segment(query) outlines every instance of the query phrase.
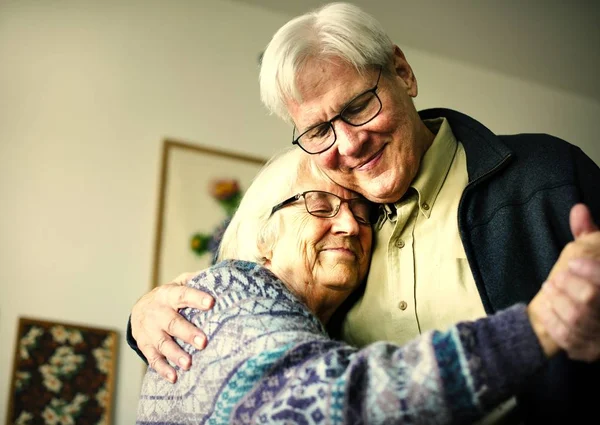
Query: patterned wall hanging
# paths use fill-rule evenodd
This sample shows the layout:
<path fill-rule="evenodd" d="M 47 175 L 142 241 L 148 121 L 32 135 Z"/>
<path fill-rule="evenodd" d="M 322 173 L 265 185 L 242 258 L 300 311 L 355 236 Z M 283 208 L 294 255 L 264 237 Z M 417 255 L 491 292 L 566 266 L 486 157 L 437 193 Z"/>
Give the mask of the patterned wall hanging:
<path fill-rule="evenodd" d="M 112 406 L 115 372 L 117 341 L 117 333 L 111 330 L 25 318 L 20 318 L 18 328 L 8 410 L 7 425 L 110 425 L 112 417 Z"/>

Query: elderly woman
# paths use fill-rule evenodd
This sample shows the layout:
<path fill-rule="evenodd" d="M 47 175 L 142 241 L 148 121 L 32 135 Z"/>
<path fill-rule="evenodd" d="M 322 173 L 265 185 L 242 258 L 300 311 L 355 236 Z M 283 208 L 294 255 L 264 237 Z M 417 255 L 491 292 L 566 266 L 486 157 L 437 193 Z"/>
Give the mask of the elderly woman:
<path fill-rule="evenodd" d="M 197 275 L 187 284 L 211 294 L 216 302 L 211 311 L 184 308 L 180 314 L 204 330 L 210 341 L 203 351 L 179 340 L 179 344 L 194 358 L 190 371 L 181 371 L 176 384 L 169 383 L 149 367 L 143 382 L 138 411 L 138 424 L 313 423 L 464 423 L 478 418 L 514 393 L 557 349 L 537 321 L 542 304 L 534 300 L 529 308 L 519 305 L 487 318 L 454 326 L 446 332 L 430 332 L 403 346 L 380 342 L 358 349 L 330 338 L 325 328 L 333 313 L 362 282 L 368 270 L 372 240 L 373 206 L 364 198 L 331 182 L 318 171 L 298 148 L 284 153 L 267 164 L 247 191 L 223 238 L 220 254 L 221 262 Z"/>

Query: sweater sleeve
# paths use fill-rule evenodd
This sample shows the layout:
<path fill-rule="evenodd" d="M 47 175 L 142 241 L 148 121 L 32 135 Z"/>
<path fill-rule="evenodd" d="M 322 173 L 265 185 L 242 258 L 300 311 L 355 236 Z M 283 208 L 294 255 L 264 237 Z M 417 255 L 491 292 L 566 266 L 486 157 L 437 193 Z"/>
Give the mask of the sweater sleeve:
<path fill-rule="evenodd" d="M 544 356 L 530 325 L 524 304 L 473 322 L 462 322 L 444 332 L 429 332 L 402 346 L 381 342 L 359 349 L 328 337 L 321 323 L 270 274 L 247 266 L 243 269 L 221 268 L 195 278 L 195 284 L 215 297 L 215 306 L 209 313 L 186 308 L 180 313 L 197 326 L 202 326 L 210 341 L 202 352 L 179 340 L 180 345 L 193 357 L 190 371 L 179 371 L 179 378 L 175 384 L 167 383 L 149 367 L 144 378 L 138 409 L 138 424 L 213 423 L 321 423 L 344 424 L 434 423 L 461 424 L 480 418 L 501 402 L 513 395 L 544 364 Z"/>
<path fill-rule="evenodd" d="M 380 342 L 370 345 L 361 350 L 334 341 L 312 341 L 294 346 L 281 355 L 250 389 L 238 399 L 229 419 L 234 422 L 245 417 L 261 417 L 268 423 L 310 423 L 310 418 L 324 417 L 326 423 L 363 424 L 405 423 L 434 424 L 461 424 L 478 419 L 494 407 L 514 394 L 535 372 L 544 362 L 544 356 L 528 321 L 523 304 L 489 317 L 473 322 L 461 323 L 444 332 L 429 332 L 403 346 Z"/>

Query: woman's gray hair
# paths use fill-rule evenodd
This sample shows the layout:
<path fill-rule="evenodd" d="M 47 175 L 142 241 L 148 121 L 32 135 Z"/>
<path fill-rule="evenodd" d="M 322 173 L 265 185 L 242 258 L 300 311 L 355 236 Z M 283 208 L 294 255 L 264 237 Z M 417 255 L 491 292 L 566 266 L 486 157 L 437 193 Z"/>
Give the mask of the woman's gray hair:
<path fill-rule="evenodd" d="M 385 70 L 392 60 L 394 45 L 377 20 L 356 6 L 346 3 L 331 3 L 308 13 L 292 19 L 277 31 L 268 45 L 262 58 L 259 81 L 262 101 L 270 112 L 289 122 L 291 119 L 286 107 L 286 100 L 302 101 L 295 78 L 306 67 L 309 60 L 338 58 L 345 61 L 361 73 L 369 66 L 380 66 Z"/>
<path fill-rule="evenodd" d="M 264 264 L 261 247 L 266 248 L 271 247 L 277 240 L 280 228 L 279 215 L 270 219 L 272 207 L 295 194 L 299 179 L 303 179 L 311 175 L 324 181 L 330 181 L 326 175 L 320 171 L 307 154 L 297 147 L 289 147 L 275 155 L 267 162 L 254 178 L 250 186 L 245 192 L 238 208 L 227 228 L 221 241 L 217 261 L 232 259 L 251 261 Z"/>

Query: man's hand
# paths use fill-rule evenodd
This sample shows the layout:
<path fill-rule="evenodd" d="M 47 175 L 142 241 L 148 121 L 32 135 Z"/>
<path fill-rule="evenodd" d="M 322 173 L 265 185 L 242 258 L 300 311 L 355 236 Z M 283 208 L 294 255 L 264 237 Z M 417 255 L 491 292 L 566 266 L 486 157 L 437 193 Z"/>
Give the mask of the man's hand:
<path fill-rule="evenodd" d="M 546 293 L 551 300 L 543 320 L 544 327 L 549 335 L 559 347 L 565 350 L 570 358 L 589 362 L 600 360 L 600 261 L 588 258 L 579 258 L 569 262 L 568 270 L 557 273 L 555 277 L 545 283 L 542 292 Z"/>
<path fill-rule="evenodd" d="M 570 224 L 575 240 L 564 248 L 542 289 L 529 306 L 530 316 L 543 348 L 547 354 L 552 353 L 562 347 L 572 359 L 591 362 L 600 359 L 600 232 L 587 207 L 579 204 L 571 209 Z"/>
<path fill-rule="evenodd" d="M 152 368 L 164 378 L 173 383 L 178 379 L 175 369 L 169 365 L 166 359 L 186 370 L 191 366 L 191 357 L 181 349 L 172 337 L 178 338 L 193 345 L 200 350 L 206 346 L 206 338 L 203 332 L 189 322 L 178 313 L 179 308 L 191 307 L 206 310 L 212 308 L 214 301 L 211 296 L 203 292 L 185 285 L 185 283 L 199 272 L 194 273 L 184 273 L 171 282 L 155 288 L 137 301 L 132 310 L 131 317 L 131 330 L 139 348 Z"/>
<path fill-rule="evenodd" d="M 570 223 L 571 231 L 575 240 L 567 245 L 563 250 L 559 258 L 553 267 L 548 277 L 549 280 L 553 279 L 557 272 L 567 270 L 569 261 L 575 258 L 596 258 L 600 259 L 600 252 L 595 244 L 594 240 L 583 240 L 581 245 L 576 243 L 581 240 L 579 239 L 585 236 L 599 231 L 598 226 L 594 223 L 589 210 L 584 204 L 577 204 L 571 209 L 570 216 Z"/>

